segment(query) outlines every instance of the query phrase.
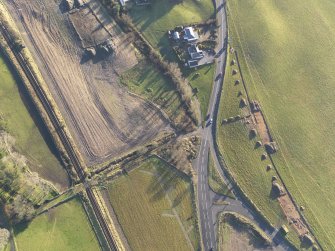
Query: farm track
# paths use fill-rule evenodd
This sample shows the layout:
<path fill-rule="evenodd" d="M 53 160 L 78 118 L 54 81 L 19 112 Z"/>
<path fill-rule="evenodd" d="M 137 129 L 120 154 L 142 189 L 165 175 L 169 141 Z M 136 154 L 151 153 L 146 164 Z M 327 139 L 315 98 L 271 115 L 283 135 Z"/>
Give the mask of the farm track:
<path fill-rule="evenodd" d="M 58 118 L 55 112 L 50 104 L 46 95 L 39 85 L 33 73 L 33 72 L 27 64 L 23 56 L 13 48 L 12 40 L 9 33 L 4 26 L 0 22 L 0 30 L 4 38 L 5 39 L 29 81 L 48 115 L 70 159 L 78 175 L 80 180 L 86 187 L 86 192 L 92 206 L 93 210 L 108 243 L 110 250 L 117 250 L 116 245 L 108 225 L 105 220 L 102 213 L 96 198 L 91 188 L 87 184 L 85 180 L 85 174 L 81 165 L 78 157 L 72 145 L 70 140 L 67 135 L 64 131 Z"/>

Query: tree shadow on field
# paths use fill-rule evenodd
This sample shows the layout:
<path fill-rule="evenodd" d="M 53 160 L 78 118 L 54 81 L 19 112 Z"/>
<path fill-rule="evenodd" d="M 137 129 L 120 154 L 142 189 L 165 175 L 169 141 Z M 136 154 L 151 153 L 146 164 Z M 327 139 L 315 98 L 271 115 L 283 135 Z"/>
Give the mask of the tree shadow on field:
<path fill-rule="evenodd" d="M 151 5 L 145 6 L 136 6 L 129 10 L 130 13 L 133 18 L 133 23 L 136 25 L 142 24 L 140 28 L 141 31 L 146 30 L 151 24 L 156 22 L 161 18 L 168 14 L 175 4 L 178 4 L 178 1 L 153 1 Z M 134 13 L 138 13 L 136 14 L 134 16 Z"/>
<path fill-rule="evenodd" d="M 172 170 L 167 167 L 166 168 L 168 169 L 165 169 L 160 172 L 156 172 L 155 176 L 152 177 L 151 183 L 148 188 L 147 191 L 151 196 L 150 200 L 151 202 L 160 200 L 162 199 L 168 194 L 171 200 L 172 204 L 172 208 L 174 208 L 178 206 L 183 200 L 189 191 L 187 187 L 181 190 L 177 193 L 177 191 L 171 191 L 175 189 L 176 189 L 178 182 L 180 182 L 183 178 L 178 175 L 177 171 Z M 172 196 L 175 195 L 177 196 Z"/>
<path fill-rule="evenodd" d="M 15 235 L 17 235 L 24 232 L 28 227 L 30 223 L 31 222 L 22 222 L 14 226 L 13 230 L 14 230 Z"/>
<path fill-rule="evenodd" d="M 171 189 L 175 188 L 175 187 L 177 183 L 177 176 L 175 173 L 171 172 L 168 170 L 162 170 L 161 172 L 157 172 L 154 174 L 156 175 L 152 177 L 151 183 L 146 191 L 151 194 L 150 202 L 151 201 L 157 201 L 165 197 L 166 193 Z"/>

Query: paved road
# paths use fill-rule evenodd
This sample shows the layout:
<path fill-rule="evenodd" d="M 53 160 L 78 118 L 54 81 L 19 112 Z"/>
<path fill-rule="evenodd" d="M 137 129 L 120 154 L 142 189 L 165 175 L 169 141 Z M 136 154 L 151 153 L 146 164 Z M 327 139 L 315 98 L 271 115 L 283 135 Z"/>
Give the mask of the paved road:
<path fill-rule="evenodd" d="M 214 147 L 213 126 L 215 126 L 215 122 L 217 110 L 215 109 L 218 104 L 223 83 L 224 69 L 224 65 L 226 54 L 227 40 L 227 31 L 225 5 L 225 0 L 216 0 L 216 9 L 219 27 L 218 32 L 218 45 L 216 59 L 217 59 L 216 70 L 216 75 L 208 109 L 208 113 L 213 120 L 213 124 L 208 124 L 201 130 L 202 136 L 202 141 L 197 159 L 193 163 L 194 167 L 197 171 L 198 175 L 198 205 L 199 209 L 202 238 L 205 250 L 217 250 L 217 231 L 216 227 L 217 219 L 217 214 L 222 211 L 232 211 L 240 214 L 255 222 L 272 240 L 276 239 L 277 243 L 281 243 L 276 248 L 276 250 L 288 250 L 289 248 L 283 244 L 281 238 L 274 237 L 278 230 L 270 229 L 260 221 L 258 217 L 249 209 L 248 209 L 240 198 L 234 199 L 216 194 L 210 188 L 208 184 L 208 155 L 210 149 L 214 162 L 215 166 L 229 188 L 234 192 L 234 189 L 225 176 L 215 153 Z M 213 205 L 216 200 L 224 200 L 226 205 Z"/>

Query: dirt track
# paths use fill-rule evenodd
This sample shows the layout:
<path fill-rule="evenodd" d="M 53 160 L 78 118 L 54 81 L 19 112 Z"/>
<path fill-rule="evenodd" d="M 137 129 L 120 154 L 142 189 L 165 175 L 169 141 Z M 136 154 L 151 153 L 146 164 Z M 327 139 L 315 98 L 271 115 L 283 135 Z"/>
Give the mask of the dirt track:
<path fill-rule="evenodd" d="M 33 53 L 43 75 L 65 119 L 67 124 L 81 151 L 88 165 L 98 163 L 124 152 L 153 138 L 160 131 L 168 127 L 168 122 L 157 108 L 142 100 L 129 94 L 123 87 L 118 84 L 118 75 L 135 65 L 137 61 L 133 47 L 127 41 L 127 37 L 119 32 L 116 26 L 108 20 L 104 20 L 109 32 L 116 36 L 111 37 L 116 49 L 116 53 L 106 59 L 98 61 L 87 61 L 83 62 L 82 57 L 83 53 L 82 44 L 79 40 L 67 13 L 62 13 L 58 2 L 43 0 L 28 1 L 22 0 L 7 0 L 8 6 L 17 22 L 27 44 Z M 96 1 L 90 1 L 97 15 L 102 16 Z M 103 29 L 97 21 L 96 29 Z"/>

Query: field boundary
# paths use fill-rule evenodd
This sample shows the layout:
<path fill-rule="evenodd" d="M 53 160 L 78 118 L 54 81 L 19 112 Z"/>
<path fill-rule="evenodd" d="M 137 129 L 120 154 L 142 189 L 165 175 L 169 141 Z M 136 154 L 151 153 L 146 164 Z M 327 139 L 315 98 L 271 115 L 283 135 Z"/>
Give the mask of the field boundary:
<path fill-rule="evenodd" d="M 101 210 L 101 212 L 109 228 L 112 233 L 113 239 L 115 243 L 115 245 L 118 251 L 124 251 L 126 250 L 120 237 L 118 232 L 117 232 L 115 224 L 113 220 L 109 214 L 107 208 L 107 212 L 106 209 L 106 207 L 103 198 L 101 198 L 101 193 L 95 189 L 91 189 L 93 194 L 94 194 L 95 198 L 97 198 L 97 203 L 99 206 Z"/>

